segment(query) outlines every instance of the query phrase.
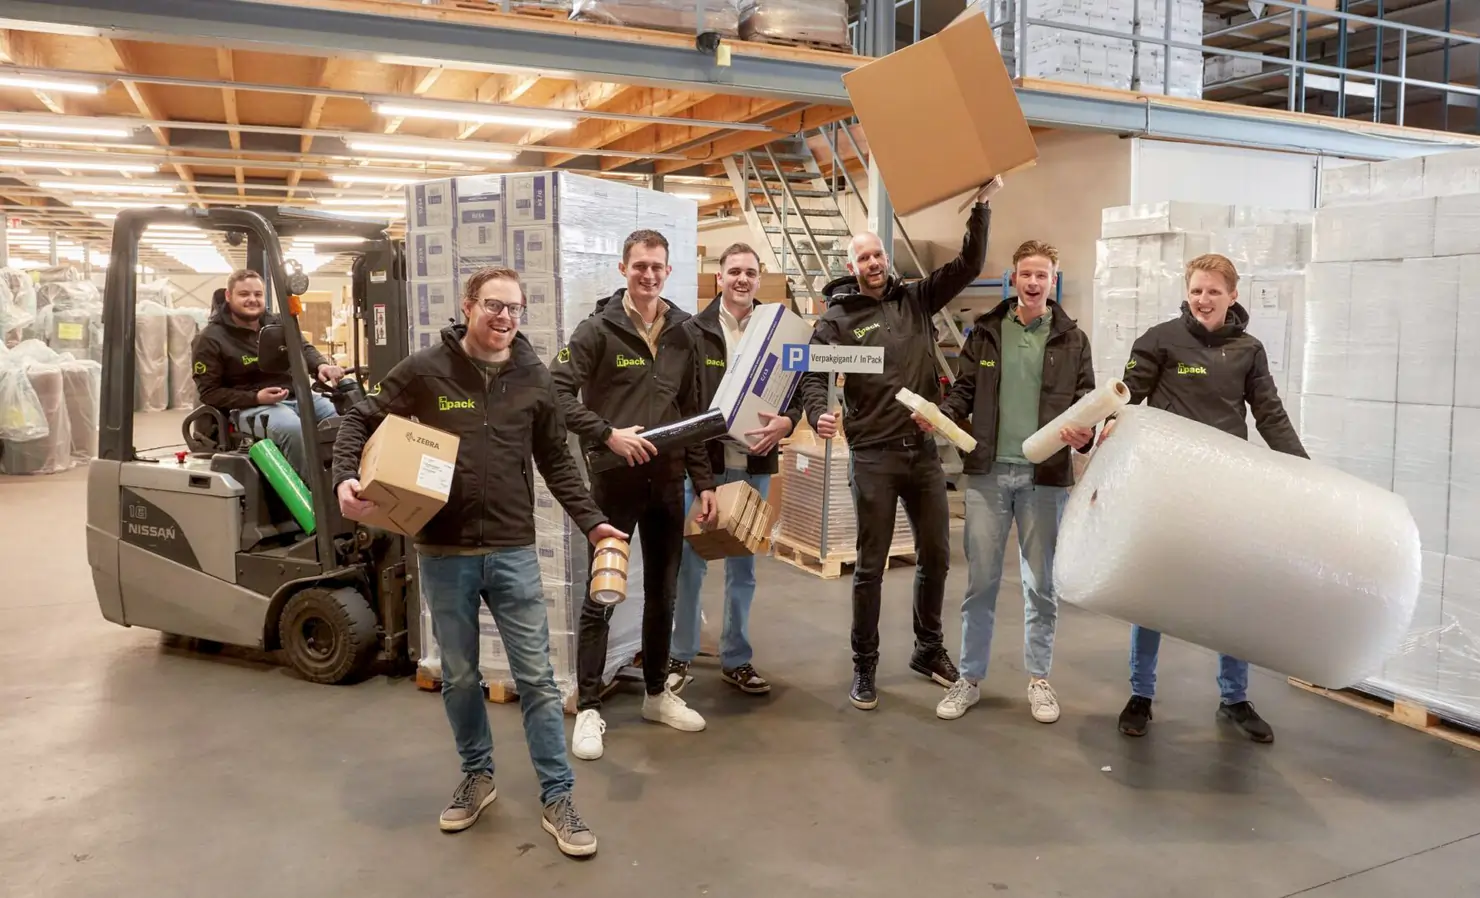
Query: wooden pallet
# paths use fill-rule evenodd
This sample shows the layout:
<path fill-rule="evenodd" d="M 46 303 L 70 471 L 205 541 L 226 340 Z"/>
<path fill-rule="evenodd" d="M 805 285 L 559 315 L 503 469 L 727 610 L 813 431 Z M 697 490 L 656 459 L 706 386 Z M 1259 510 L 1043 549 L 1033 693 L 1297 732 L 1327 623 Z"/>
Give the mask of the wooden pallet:
<path fill-rule="evenodd" d="M 491 703 L 505 704 L 518 702 L 519 698 L 515 684 L 511 681 L 484 682 L 485 699 Z M 440 692 L 442 685 L 441 679 L 418 665 L 415 678 L 416 687 L 422 691 Z M 573 716 L 577 714 L 577 696 L 573 695 L 564 700 L 564 710 L 567 715 Z M 619 686 L 623 678 L 620 673 L 617 678 L 605 685 L 600 693 L 604 699 Z M 633 663 L 640 669 L 640 658 Z"/>
<path fill-rule="evenodd" d="M 853 55 L 853 48 L 846 44 L 839 44 L 827 42 L 754 34 L 744 40 L 747 42 L 798 48 Z"/>
<path fill-rule="evenodd" d="M 790 565 L 825 579 L 837 579 L 841 577 L 845 566 L 851 567 L 856 565 L 856 551 L 852 549 L 830 551 L 826 559 L 821 558 L 820 550 L 779 536 L 773 543 L 774 557 Z M 890 553 L 885 565 L 886 570 L 898 563 L 916 564 L 916 555 L 912 552 Z"/>
<path fill-rule="evenodd" d="M 1329 698 L 1340 703 L 1407 726 L 1468 749 L 1480 751 L 1480 733 L 1449 722 L 1423 705 L 1399 699 L 1391 701 L 1351 689 L 1328 689 L 1291 677 L 1287 680 L 1290 685 L 1308 692 Z"/>
<path fill-rule="evenodd" d="M 514 6 L 510 10 L 511 14 L 523 15 L 558 20 L 566 20 L 569 16 L 569 11 L 560 9 L 546 7 Z M 483 12 L 503 12 L 500 0 L 454 0 L 450 5 L 455 8 Z"/>

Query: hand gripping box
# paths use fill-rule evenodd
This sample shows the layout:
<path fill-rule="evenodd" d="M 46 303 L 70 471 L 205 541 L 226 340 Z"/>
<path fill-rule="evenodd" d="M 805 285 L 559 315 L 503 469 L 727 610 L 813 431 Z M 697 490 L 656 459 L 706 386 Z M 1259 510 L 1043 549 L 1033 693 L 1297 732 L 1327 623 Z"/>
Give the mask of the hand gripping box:
<path fill-rule="evenodd" d="M 778 414 L 788 406 L 803 372 L 799 370 L 788 370 L 783 361 L 784 346 L 810 343 L 812 327 L 807 321 L 780 304 L 765 304 L 752 311 L 744 334 L 731 359 L 710 407 L 723 411 L 729 439 L 747 450 L 753 441 L 744 434 L 765 425 L 761 413 Z"/>
<path fill-rule="evenodd" d="M 365 444 L 360 467 L 361 496 L 377 506 L 372 512 L 358 519 L 361 523 L 414 537 L 445 504 L 450 493 L 459 443 L 459 437 L 395 415 L 389 415 Z"/>
<path fill-rule="evenodd" d="M 772 506 L 748 483 L 738 481 L 720 485 L 715 491 L 717 507 L 717 518 L 702 525 L 695 520 L 700 508 L 696 502 L 685 525 L 685 538 L 697 554 L 706 560 L 761 554 L 768 549 L 770 536 L 775 520 Z"/>

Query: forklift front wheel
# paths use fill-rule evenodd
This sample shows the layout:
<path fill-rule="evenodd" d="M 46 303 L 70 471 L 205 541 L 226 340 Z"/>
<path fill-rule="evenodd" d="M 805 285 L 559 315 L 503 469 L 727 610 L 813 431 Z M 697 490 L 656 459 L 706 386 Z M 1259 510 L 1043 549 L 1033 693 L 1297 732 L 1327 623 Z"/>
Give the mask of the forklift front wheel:
<path fill-rule="evenodd" d="M 279 624 L 280 644 L 291 666 L 310 681 L 328 684 L 339 684 L 359 675 L 375 656 L 377 649 L 377 627 L 375 615 L 368 603 L 356 589 L 311 587 L 294 594 L 284 605 Z"/>

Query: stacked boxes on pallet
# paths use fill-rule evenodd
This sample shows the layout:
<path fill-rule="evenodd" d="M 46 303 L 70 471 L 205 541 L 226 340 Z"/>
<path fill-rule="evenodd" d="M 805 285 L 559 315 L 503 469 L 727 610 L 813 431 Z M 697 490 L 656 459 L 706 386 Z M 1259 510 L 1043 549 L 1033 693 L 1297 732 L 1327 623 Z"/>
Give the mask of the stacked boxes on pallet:
<path fill-rule="evenodd" d="M 692 201 L 622 183 L 559 172 L 474 176 L 425 182 L 408 188 L 408 230 L 410 333 L 413 351 L 432 344 L 446 325 L 460 318 L 461 284 L 480 267 L 502 265 L 518 270 L 525 289 L 526 311 L 521 330 L 547 365 L 598 301 L 626 283 L 618 268 L 625 238 L 639 227 L 657 230 L 669 240 L 672 271 L 663 295 L 691 314 L 697 307 L 697 205 Z M 537 544 L 544 584 L 556 678 L 567 695 L 574 691 L 576 634 L 588 576 L 588 544 L 546 488 L 537 471 L 533 473 L 536 508 Z M 616 608 L 611 621 L 607 679 L 632 661 L 640 646 L 642 593 L 640 536 L 633 534 L 628 599 Z M 480 666 L 488 682 L 510 682 L 511 676 L 495 623 L 486 608 L 480 610 Z M 428 614 L 423 606 L 422 665 L 440 677 L 440 663 Z"/>
<path fill-rule="evenodd" d="M 1418 525 L 1423 549 L 1423 585 L 1409 637 L 1367 686 L 1380 693 L 1403 698 L 1472 723 L 1480 723 L 1480 450 L 1480 365 L 1472 346 L 1480 336 L 1480 308 L 1473 299 L 1480 291 L 1480 154 L 1467 151 L 1379 164 L 1363 164 L 1328 170 L 1322 178 L 1322 205 L 1315 217 L 1314 259 L 1306 287 L 1301 434 L 1312 456 L 1404 496 Z"/>
<path fill-rule="evenodd" d="M 1170 81 L 1167 80 L 1166 61 L 1168 48 L 1155 44 L 1138 42 L 1135 47 L 1135 90 L 1142 93 L 1201 99 L 1204 74 L 1202 51 L 1177 48 L 1170 49 Z M 1186 45 L 1201 45 L 1203 33 L 1203 0 L 1137 0 L 1136 0 L 1134 33 L 1139 37 L 1166 39 Z M 1168 38 L 1166 27 L 1169 4 L 1171 17 L 1171 32 Z"/>
<path fill-rule="evenodd" d="M 850 452 L 841 435 L 833 440 L 829 469 L 827 459 L 827 443 L 808 430 L 789 441 L 783 448 L 780 465 L 785 484 L 781 502 L 779 534 L 788 545 L 820 560 L 822 556 L 822 525 L 826 495 L 827 557 L 854 557 L 857 546 L 857 521 L 855 505 L 849 482 Z M 914 536 L 902 502 L 897 506 L 890 555 L 914 553 Z"/>
<path fill-rule="evenodd" d="M 847 47 L 849 43 L 848 19 L 850 6 L 846 0 L 739 0 L 739 26 L 742 39 L 751 40 L 796 42 Z"/>
<path fill-rule="evenodd" d="M 716 33 L 722 37 L 734 38 L 740 35 L 740 15 L 738 0 L 704 0 L 702 7 L 702 29 L 700 4 L 692 0 L 574 0 L 571 15 L 572 20 L 679 32 L 693 34 L 699 31 Z"/>

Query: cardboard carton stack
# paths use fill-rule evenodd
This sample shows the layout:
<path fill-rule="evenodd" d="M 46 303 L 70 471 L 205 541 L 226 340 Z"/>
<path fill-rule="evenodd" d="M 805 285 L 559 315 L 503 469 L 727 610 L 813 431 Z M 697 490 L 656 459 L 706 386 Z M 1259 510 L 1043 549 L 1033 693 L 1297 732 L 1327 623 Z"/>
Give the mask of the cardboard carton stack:
<path fill-rule="evenodd" d="M 686 541 L 701 558 L 712 561 L 728 557 L 763 554 L 767 550 L 775 522 L 772 508 L 756 489 L 742 480 L 720 485 L 715 491 L 717 507 L 717 519 L 701 525 L 697 521 L 697 504 L 690 512 L 685 531 Z"/>
<path fill-rule="evenodd" d="M 1137 92 L 1191 98 L 1201 98 L 1204 75 L 1203 52 L 1173 47 L 1170 51 L 1171 65 L 1169 83 L 1166 76 L 1167 47 L 1139 42 L 1135 46 L 1135 78 L 1133 87 Z M 1170 40 L 1187 45 L 1201 45 L 1203 33 L 1203 0 L 1171 0 L 1171 27 Z M 1135 0 L 1135 35 L 1166 40 L 1167 0 Z"/>
<path fill-rule="evenodd" d="M 1480 308 L 1471 300 L 1480 289 L 1480 153 L 1465 151 L 1420 158 L 1331 169 L 1322 176 L 1322 204 L 1315 217 L 1314 259 L 1307 278 L 1300 430 L 1311 456 L 1397 493 L 1406 499 L 1420 530 L 1423 551 L 1423 586 L 1408 638 L 1367 685 L 1465 720 L 1480 723 L 1480 493 L 1480 361 L 1471 347 L 1480 333 Z"/>
<path fill-rule="evenodd" d="M 412 348 L 429 347 L 446 324 L 460 317 L 461 284 L 480 267 L 503 264 L 520 272 L 528 304 L 521 328 L 547 365 L 599 300 L 626 284 L 618 268 L 625 238 L 638 227 L 658 230 L 669 240 L 672 271 L 663 295 L 691 314 L 697 307 L 697 205 L 692 201 L 622 183 L 559 172 L 461 177 L 424 183 L 408 187 L 408 243 Z M 538 543 L 557 681 L 568 695 L 574 691 L 576 632 L 589 574 L 588 546 L 535 472 L 534 483 Z M 640 646 L 642 591 L 640 538 L 633 536 L 628 599 L 616 607 L 611 620 L 607 679 L 630 663 Z M 493 618 L 480 608 L 483 637 L 481 668 L 489 680 L 512 680 Z M 440 676 L 429 620 L 424 613 L 423 663 Z"/>
<path fill-rule="evenodd" d="M 826 550 L 829 557 L 840 555 L 850 556 L 856 552 L 857 516 L 848 476 L 850 453 L 842 433 L 832 441 L 830 469 L 826 460 L 827 443 L 809 428 L 800 430 L 782 449 L 780 468 L 785 481 L 785 489 L 782 496 L 779 535 L 788 545 L 820 558 L 822 554 L 822 523 L 826 495 L 827 543 Z M 896 509 L 891 555 L 914 553 L 914 536 L 901 501 Z"/>
<path fill-rule="evenodd" d="M 1021 76 L 1127 90 L 1131 89 L 1135 74 L 1135 46 L 1130 36 L 1134 31 L 1136 13 L 1134 0 L 989 0 L 987 7 L 990 21 L 998 27 L 995 32 L 997 45 L 1010 71 Z M 1125 39 L 1103 36 L 1051 25 L 1026 25 L 1027 18 L 1063 25 L 1079 25 L 1127 35 Z M 1018 59 L 1021 54 L 1024 67 L 1019 72 Z"/>

